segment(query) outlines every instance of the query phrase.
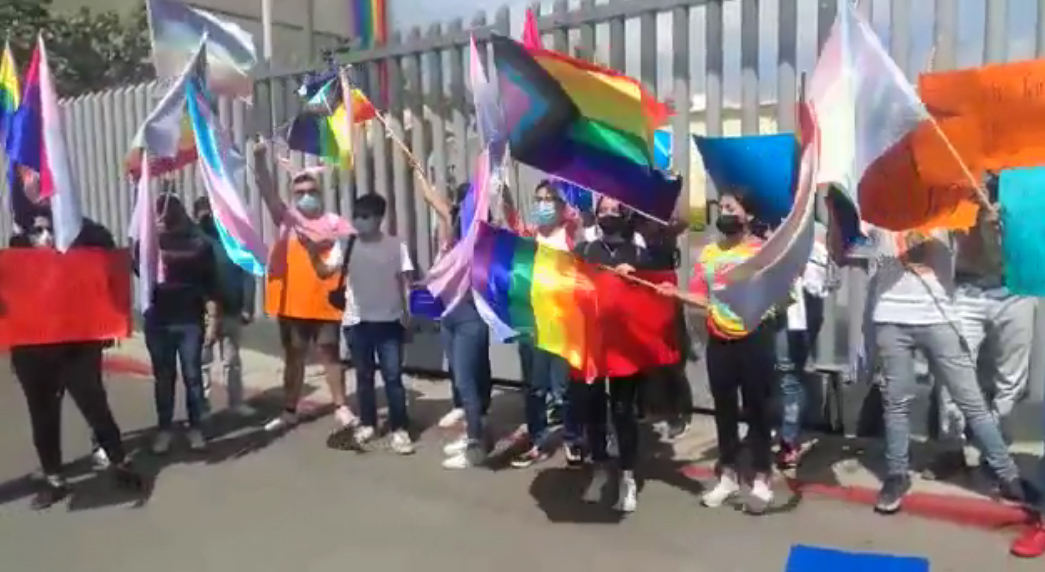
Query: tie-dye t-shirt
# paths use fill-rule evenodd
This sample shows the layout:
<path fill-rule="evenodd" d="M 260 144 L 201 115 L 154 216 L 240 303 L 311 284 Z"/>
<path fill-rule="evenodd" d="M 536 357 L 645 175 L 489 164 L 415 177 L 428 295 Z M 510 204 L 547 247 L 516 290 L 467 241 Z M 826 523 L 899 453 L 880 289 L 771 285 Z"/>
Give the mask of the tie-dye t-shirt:
<path fill-rule="evenodd" d="M 708 302 L 707 324 L 710 335 L 723 339 L 739 339 L 750 333 L 751 329 L 716 296 L 714 286 L 721 283 L 726 272 L 752 256 L 762 247 L 762 241 L 754 238 L 728 249 L 723 248 L 715 241 L 703 247 L 694 269 L 693 278 L 690 284 L 690 289 L 693 293 L 706 298 Z"/>

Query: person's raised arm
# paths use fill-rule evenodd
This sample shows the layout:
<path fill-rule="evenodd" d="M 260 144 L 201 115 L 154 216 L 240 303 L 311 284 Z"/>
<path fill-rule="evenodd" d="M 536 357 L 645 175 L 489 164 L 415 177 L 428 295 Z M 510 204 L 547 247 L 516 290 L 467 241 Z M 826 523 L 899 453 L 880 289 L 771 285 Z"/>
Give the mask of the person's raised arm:
<path fill-rule="evenodd" d="M 263 140 L 259 140 L 254 143 L 253 149 L 255 182 L 260 195 L 268 210 L 275 225 L 280 225 L 283 221 L 287 211 L 287 207 L 283 200 L 279 197 L 274 178 L 269 167 L 268 155 L 268 146 Z"/>
<path fill-rule="evenodd" d="M 453 218 L 450 205 L 446 198 L 439 193 L 430 185 L 428 181 L 423 175 L 421 169 L 415 168 L 415 174 L 421 190 L 423 199 L 436 213 L 438 219 L 437 224 L 437 231 L 440 244 L 447 246 L 453 243 Z"/>

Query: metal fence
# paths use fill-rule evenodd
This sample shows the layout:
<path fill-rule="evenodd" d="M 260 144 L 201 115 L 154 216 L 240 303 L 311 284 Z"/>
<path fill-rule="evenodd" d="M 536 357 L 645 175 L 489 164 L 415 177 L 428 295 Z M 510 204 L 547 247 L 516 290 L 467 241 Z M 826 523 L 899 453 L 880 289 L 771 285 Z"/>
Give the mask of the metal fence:
<path fill-rule="evenodd" d="M 676 112 L 670 127 L 679 141 L 693 133 L 719 134 L 791 131 L 795 126 L 796 90 L 801 73 L 811 70 L 837 10 L 837 0 L 584 0 L 571 3 L 561 0 L 546 10 L 533 5 L 547 47 L 591 59 L 638 77 L 661 98 L 673 101 Z M 395 33 L 386 47 L 343 55 L 340 62 L 353 64 L 356 78 L 375 99 L 380 65 L 388 71 L 387 109 L 391 127 L 429 167 L 434 185 L 444 190 L 452 178 L 463 180 L 474 160 L 474 132 L 466 83 L 469 38 L 474 35 L 489 63 L 486 42 L 492 32 L 519 37 L 523 13 L 518 7 L 477 14 L 469 24 L 461 20 Z M 863 0 L 858 8 L 870 18 L 898 63 L 913 78 L 925 68 L 931 52 L 936 71 L 1045 54 L 1045 0 Z M 134 192 L 121 170 L 132 137 L 158 95 L 143 84 L 85 96 L 63 102 L 66 131 L 87 214 L 111 227 L 120 236 L 128 226 Z M 328 173 L 323 182 L 327 201 L 347 215 L 353 196 L 373 191 L 389 199 L 388 228 L 408 241 L 420 269 L 428 268 L 433 258 L 433 217 L 418 195 L 406 159 L 390 142 L 383 126 L 372 121 L 364 133 L 356 133 L 354 173 Z M 272 134 L 300 103 L 295 92 L 304 69 L 286 73 L 267 72 L 257 79 L 254 106 L 222 100 L 219 115 L 241 149 L 255 133 Z M 859 329 L 866 283 L 859 270 L 845 270 L 843 286 L 828 306 L 818 353 L 822 361 L 845 362 Z M 275 232 L 250 181 L 250 158 L 241 186 L 269 241 Z M 192 166 L 176 177 L 189 201 L 203 192 Z M 513 174 L 513 186 L 525 198 L 537 175 L 524 168 Z M 499 374 L 515 377 L 514 353 L 496 347 Z M 707 185 L 707 198 L 714 199 L 714 191 L 698 167 L 687 174 L 686 191 Z M 691 166 L 691 145 L 674 145 L 674 164 Z M 1042 380 L 1044 351 L 1036 351 L 1033 379 Z M 695 235 L 684 250 L 683 273 L 688 273 L 691 247 L 701 239 Z M 702 367 L 692 369 L 696 389 L 704 388 Z M 295 165 L 314 164 L 312 160 L 293 153 Z M 287 177 L 280 177 L 280 192 L 288 196 Z M 4 231 L 11 229 L 8 214 L 0 220 Z M 697 400 L 711 403 L 702 390 Z"/>

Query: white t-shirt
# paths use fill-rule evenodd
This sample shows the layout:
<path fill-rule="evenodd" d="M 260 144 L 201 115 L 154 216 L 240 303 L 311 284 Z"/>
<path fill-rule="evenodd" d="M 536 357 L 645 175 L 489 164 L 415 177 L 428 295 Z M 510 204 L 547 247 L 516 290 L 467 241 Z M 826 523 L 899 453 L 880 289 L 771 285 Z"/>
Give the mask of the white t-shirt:
<path fill-rule="evenodd" d="M 405 314 L 401 276 L 414 270 L 406 245 L 395 236 L 383 235 L 376 241 L 355 240 L 350 256 L 345 294 L 346 304 L 342 322 L 343 326 L 351 326 L 363 322 L 392 322 L 401 320 Z M 336 243 L 327 259 L 328 265 L 342 264 L 347 241 Z"/>
<path fill-rule="evenodd" d="M 931 325 L 952 322 L 956 315 L 954 305 L 954 253 L 952 241 L 946 232 L 933 232 L 923 247 L 924 259 L 919 261 L 920 267 L 907 266 L 898 258 L 912 247 L 904 234 L 875 228 L 869 233 L 876 246 L 875 270 L 869 286 L 874 322 L 908 325 Z"/>

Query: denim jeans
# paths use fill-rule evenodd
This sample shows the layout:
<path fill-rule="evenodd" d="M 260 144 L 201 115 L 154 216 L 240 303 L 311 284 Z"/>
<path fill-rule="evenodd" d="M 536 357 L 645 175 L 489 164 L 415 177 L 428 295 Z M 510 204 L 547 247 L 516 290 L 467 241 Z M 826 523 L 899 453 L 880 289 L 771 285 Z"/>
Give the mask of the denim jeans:
<path fill-rule="evenodd" d="M 405 334 L 403 325 L 399 321 L 389 322 L 361 322 L 344 330 L 356 375 L 356 387 L 360 420 L 363 426 L 375 427 L 377 423 L 376 383 L 375 374 L 379 367 L 384 382 L 390 429 L 394 431 L 409 429 L 406 392 L 402 376 L 403 350 Z"/>
<path fill-rule="evenodd" d="M 955 404 L 962 413 L 988 464 L 1000 479 L 1008 481 L 1019 477 L 1018 469 L 1009 454 L 1001 431 L 987 405 L 977 380 L 975 366 L 968 346 L 954 323 L 928 325 L 874 324 L 876 352 L 881 364 L 883 401 L 886 441 L 886 458 L 888 475 L 906 477 L 909 465 L 910 423 L 910 406 L 916 396 L 916 382 L 914 352 L 919 349 L 925 354 L 933 377 L 947 388 Z"/>
<path fill-rule="evenodd" d="M 235 407 L 242 404 L 244 400 L 244 390 L 242 374 L 242 361 L 240 355 L 240 349 L 242 337 L 243 323 L 241 316 L 221 316 L 217 337 L 209 344 L 205 344 L 202 349 L 203 382 L 205 394 L 209 395 L 212 384 L 216 359 L 220 356 L 222 375 L 221 379 L 225 385 L 227 393 L 229 407 Z"/>
<path fill-rule="evenodd" d="M 525 396 L 525 415 L 529 437 L 532 445 L 536 447 L 545 448 L 548 436 L 548 396 L 556 386 L 565 387 L 569 377 L 569 365 L 564 358 L 535 347 L 530 343 L 520 341 L 518 346 Z"/>
<path fill-rule="evenodd" d="M 452 377 L 452 383 L 465 413 L 467 437 L 474 442 L 479 442 L 484 438 L 483 416 L 489 401 L 489 382 L 489 329 L 469 298 L 460 303 L 441 320 L 442 334 L 449 358 L 449 367 Z"/>
<path fill-rule="evenodd" d="M 489 345 L 487 344 L 484 351 L 480 351 L 477 381 L 479 397 L 484 417 L 488 413 L 492 398 L 493 382 L 489 351 Z M 451 381 L 454 377 L 452 356 L 453 338 L 447 329 L 440 330 L 444 352 L 447 360 L 449 373 Z M 456 385 L 451 382 L 452 400 L 454 408 L 460 409 L 464 408 L 460 393 Z"/>
<path fill-rule="evenodd" d="M 797 444 L 807 400 L 805 384 L 805 372 L 809 361 L 813 354 L 823 315 L 823 300 L 803 292 L 806 311 L 806 322 L 804 330 L 788 330 L 786 320 L 781 319 L 775 339 L 776 357 L 776 368 L 779 375 L 781 416 L 780 436 L 782 441 L 789 445 Z"/>
<path fill-rule="evenodd" d="M 155 380 L 154 395 L 159 429 L 168 431 L 173 425 L 176 380 L 180 363 L 181 375 L 186 391 L 186 410 L 190 427 L 196 428 L 200 426 L 206 407 L 202 375 L 203 323 L 165 323 L 146 314 L 144 328 L 146 343 L 152 365 Z"/>

